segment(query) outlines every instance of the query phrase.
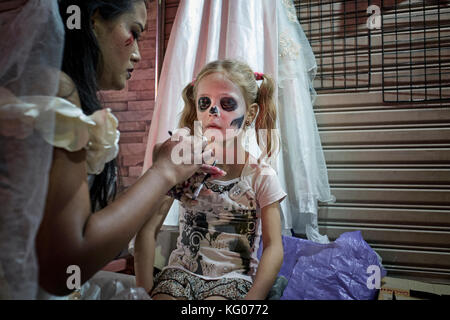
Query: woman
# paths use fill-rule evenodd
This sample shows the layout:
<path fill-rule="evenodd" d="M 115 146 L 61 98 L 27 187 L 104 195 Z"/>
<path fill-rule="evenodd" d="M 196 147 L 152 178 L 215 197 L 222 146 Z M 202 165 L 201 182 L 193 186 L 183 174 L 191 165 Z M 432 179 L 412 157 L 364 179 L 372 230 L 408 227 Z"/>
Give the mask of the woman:
<path fill-rule="evenodd" d="M 70 289 L 66 287 L 68 265 L 77 265 L 81 271 L 81 282 L 83 283 L 110 261 L 123 249 L 160 204 L 160 200 L 173 185 L 186 179 L 200 169 L 218 176 L 224 175 L 219 169 L 203 165 L 175 165 L 170 158 L 172 149 L 179 143 L 187 145 L 193 143 L 193 137 L 183 137 L 180 142 L 166 141 L 158 149 L 153 166 L 123 195 L 108 204 L 115 192 L 116 164 L 106 161 L 118 154 L 113 152 L 99 160 L 95 148 L 96 138 L 101 138 L 90 128 L 90 143 L 74 150 L 69 148 L 67 144 L 61 147 L 54 141 L 53 158 L 49 179 L 49 184 L 44 215 L 36 239 L 36 246 L 39 264 L 39 281 L 42 288 L 51 294 L 62 295 L 70 293 Z M 86 123 L 94 121 L 99 130 L 105 125 L 117 142 L 118 136 L 115 132 L 116 121 L 108 110 L 102 110 L 97 97 L 97 90 L 121 90 L 132 75 L 134 67 L 141 59 L 137 41 L 144 29 L 147 19 L 146 4 L 144 0 L 129 0 L 111 1 L 90 0 L 76 2 L 81 12 L 81 29 L 66 30 L 64 54 L 58 95 L 60 104 L 75 113 L 80 107 L 85 114 L 76 118 L 76 126 L 80 126 L 78 119 L 84 118 Z M 73 0 L 61 0 L 58 5 L 64 22 L 68 6 L 75 4 Z M 89 173 L 97 173 L 90 187 L 87 178 Z M 55 126 L 59 127 L 58 116 L 72 123 L 64 115 L 57 114 Z M 202 154 L 206 160 L 211 157 L 211 152 Z M 109 147 L 114 149 L 116 144 L 110 143 Z M 95 209 L 100 209 L 93 215 Z"/>

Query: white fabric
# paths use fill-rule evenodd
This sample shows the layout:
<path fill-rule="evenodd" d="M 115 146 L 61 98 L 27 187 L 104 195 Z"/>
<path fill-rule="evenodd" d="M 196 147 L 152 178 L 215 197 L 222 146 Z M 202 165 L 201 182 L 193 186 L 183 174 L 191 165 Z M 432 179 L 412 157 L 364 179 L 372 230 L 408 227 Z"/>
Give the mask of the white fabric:
<path fill-rule="evenodd" d="M 37 298 L 40 300 L 152 300 L 143 287 L 136 287 L 136 281 L 135 276 L 129 275 L 106 271 L 99 271 L 81 286 L 81 288 L 66 296 L 57 296 L 51 295 L 41 288 Z"/>
<path fill-rule="evenodd" d="M 282 154 L 279 169 L 279 174 L 289 194 L 289 200 L 282 204 L 284 215 L 284 229 L 293 228 L 296 233 L 306 233 L 308 239 L 321 243 L 329 243 L 328 237 L 320 235 L 317 224 L 318 200 L 325 202 L 335 201 L 330 192 L 327 170 L 313 109 L 313 102 L 315 98 L 315 91 L 313 87 L 313 81 L 317 67 L 311 47 L 297 19 L 295 7 L 291 1 L 283 0 L 278 11 L 279 51 L 278 68 L 278 110 L 280 134 L 282 138 Z"/>
<path fill-rule="evenodd" d="M 167 268 L 179 268 L 204 279 L 238 278 L 253 282 L 259 262 L 257 255 L 261 237 L 261 209 L 275 202 L 281 202 L 287 195 L 282 189 L 275 172 L 269 165 L 262 162 L 261 164 L 245 164 L 240 177 L 227 181 L 213 180 L 206 183 L 207 187 L 214 192 L 210 195 L 201 195 L 196 199 L 198 204 L 192 205 L 181 200 L 183 208 L 179 221 L 179 236 L 177 240 L 177 248 L 171 253 Z M 203 179 L 203 175 L 196 175 L 171 189 L 171 195 L 179 200 L 184 195 L 191 199 L 193 194 L 192 190 L 196 189 Z"/>
<path fill-rule="evenodd" d="M 110 109 L 101 109 L 89 116 L 85 115 L 81 109 L 72 103 L 62 98 L 43 96 L 33 96 L 31 97 L 24 97 L 12 104 L 4 104 L 0 110 L 0 134 L 6 137 L 20 137 L 22 140 L 34 132 L 38 132 L 45 141 L 51 145 L 72 152 L 87 149 L 86 156 L 87 170 L 89 174 L 98 174 L 103 171 L 105 164 L 115 158 L 118 154 L 120 133 L 117 129 L 119 120 L 112 114 Z M 48 118 L 54 118 L 54 127 L 47 128 L 46 123 Z"/>
<path fill-rule="evenodd" d="M 182 0 L 179 5 L 164 61 L 152 123 L 150 130 L 144 165 L 144 171 L 151 167 L 151 156 L 154 145 L 169 138 L 167 131 L 172 130 L 177 126 L 183 103 L 181 96 L 182 89 L 192 80 L 200 69 L 209 61 L 227 58 L 234 58 L 246 62 L 255 71 L 270 74 L 279 84 L 278 101 L 279 126 L 281 130 L 282 148 L 278 161 L 278 171 L 281 182 L 288 195 L 282 206 L 283 230 L 284 234 L 290 234 L 291 229 L 299 233 L 306 233 L 311 240 L 325 243 L 329 240 L 319 234 L 317 226 L 317 201 L 333 201 L 329 187 L 326 167 L 312 106 L 315 93 L 312 84 L 316 68 L 313 52 L 296 18 L 295 11 L 291 0 Z M 169 212 L 165 225 L 177 224 L 179 207 L 175 203 Z"/>
<path fill-rule="evenodd" d="M 35 238 L 42 218 L 47 190 L 49 172 L 52 159 L 52 147 L 43 140 L 41 136 L 33 127 L 33 115 L 40 112 L 40 107 L 25 114 L 20 105 L 21 98 L 27 96 L 54 96 L 58 88 L 60 66 L 62 59 L 64 30 L 56 1 L 34 0 L 13 3 L 16 7 L 0 12 L 0 110 L 2 117 L 0 142 L 0 299 L 35 299 L 38 291 L 38 267 L 35 249 Z M 42 117 L 40 125 L 53 133 L 53 116 Z M 7 127 L 11 129 L 8 133 Z"/>
<path fill-rule="evenodd" d="M 2 213 L 0 217 L 1 262 L 0 267 L 0 298 L 24 298 L 31 299 L 35 297 L 37 269 L 34 250 L 34 238 L 42 216 L 47 187 L 42 188 L 42 182 L 46 187 L 48 180 L 48 172 L 51 162 L 51 145 L 70 151 L 87 150 L 87 173 L 97 174 L 103 170 L 105 164 L 117 156 L 119 135 L 117 128 L 118 122 L 109 109 L 100 110 L 87 117 L 81 109 L 64 99 L 45 96 L 36 96 L 7 99 L 3 96 L 0 112 L 0 144 L 2 152 L 0 166 L 0 198 L 2 205 Z M 48 126 L 48 119 L 54 119 L 54 125 Z M 23 290 L 21 281 L 28 285 Z M 14 286 L 23 291 L 18 294 Z"/>

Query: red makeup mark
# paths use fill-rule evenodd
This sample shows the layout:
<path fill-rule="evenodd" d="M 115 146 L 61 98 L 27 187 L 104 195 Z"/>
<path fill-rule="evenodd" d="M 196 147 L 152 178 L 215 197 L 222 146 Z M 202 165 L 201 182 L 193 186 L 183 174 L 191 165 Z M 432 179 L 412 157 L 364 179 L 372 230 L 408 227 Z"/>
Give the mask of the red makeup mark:
<path fill-rule="evenodd" d="M 134 41 L 135 39 L 132 33 L 130 37 L 130 38 L 126 40 L 125 45 L 126 47 L 130 46 Z"/>

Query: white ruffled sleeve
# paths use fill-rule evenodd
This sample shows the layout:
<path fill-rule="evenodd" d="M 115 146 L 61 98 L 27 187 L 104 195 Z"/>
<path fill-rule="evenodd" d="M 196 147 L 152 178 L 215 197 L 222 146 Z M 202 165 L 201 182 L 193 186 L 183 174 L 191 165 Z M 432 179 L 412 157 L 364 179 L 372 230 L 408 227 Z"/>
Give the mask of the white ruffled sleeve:
<path fill-rule="evenodd" d="M 83 148 L 87 150 L 87 170 L 89 174 L 100 174 L 106 163 L 112 160 L 117 156 L 119 149 L 118 145 L 120 134 L 117 129 L 118 125 L 118 119 L 112 114 L 110 109 L 102 109 L 95 112 L 91 116 L 86 116 L 81 109 L 64 99 L 57 99 L 52 107 L 55 112 L 55 128 L 53 137 L 53 141 L 44 137 L 45 140 L 56 147 L 63 148 L 69 151 L 77 151 Z"/>
<path fill-rule="evenodd" d="M 25 138 L 31 133 L 30 128 L 37 130 L 46 142 L 56 147 L 72 152 L 78 151 L 84 148 L 87 152 L 87 170 L 89 174 L 100 174 L 106 163 L 112 160 L 117 156 L 119 149 L 118 143 L 120 136 L 117 118 L 112 114 L 110 109 L 101 109 L 88 116 L 78 107 L 65 99 L 54 97 L 33 96 L 35 97 L 21 97 L 21 100 L 3 107 L 2 113 L 4 117 L 0 116 L 5 120 L 8 114 L 8 121 L 1 121 L 3 125 L 14 120 L 14 130 L 6 130 L 6 126 L 1 125 L 0 134 L 17 138 Z M 48 127 L 48 117 L 54 117 L 54 127 Z M 19 122 L 27 125 L 18 126 Z"/>

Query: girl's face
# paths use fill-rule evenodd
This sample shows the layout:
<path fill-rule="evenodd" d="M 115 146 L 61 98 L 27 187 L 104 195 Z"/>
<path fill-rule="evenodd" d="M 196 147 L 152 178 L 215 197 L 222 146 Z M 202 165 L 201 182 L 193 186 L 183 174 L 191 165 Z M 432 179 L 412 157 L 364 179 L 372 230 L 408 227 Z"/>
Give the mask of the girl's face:
<path fill-rule="evenodd" d="M 229 80 L 226 76 L 218 72 L 207 75 L 197 84 L 196 105 L 197 120 L 201 122 L 203 130 L 203 134 L 209 139 L 214 136 L 216 141 L 221 141 L 228 140 L 237 136 L 243 127 L 246 116 L 246 106 L 244 98 L 239 87 Z"/>
<path fill-rule="evenodd" d="M 93 28 L 101 51 L 100 72 L 98 81 L 101 90 L 120 90 L 125 87 L 126 81 L 130 79 L 135 66 L 141 59 L 137 41 L 144 29 L 147 19 L 147 12 L 145 4 L 143 1 L 134 2 L 132 10 L 110 21 L 103 20 L 98 11 L 93 17 Z"/>

